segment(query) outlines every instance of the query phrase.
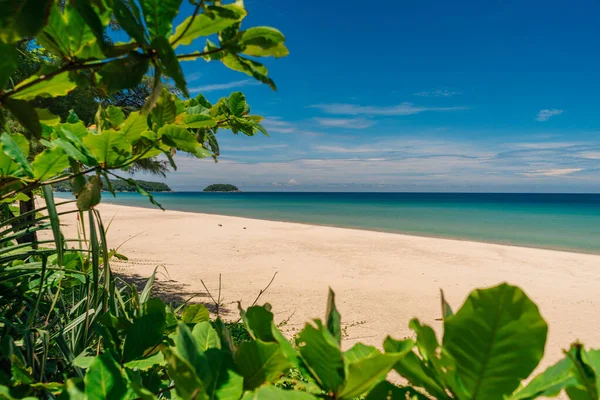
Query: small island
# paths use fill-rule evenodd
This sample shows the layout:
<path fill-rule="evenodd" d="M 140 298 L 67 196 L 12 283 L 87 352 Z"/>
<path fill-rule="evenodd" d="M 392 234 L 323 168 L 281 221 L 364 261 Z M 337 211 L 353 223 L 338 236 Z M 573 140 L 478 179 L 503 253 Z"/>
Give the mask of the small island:
<path fill-rule="evenodd" d="M 236 186 L 229 184 L 211 184 L 204 189 L 203 192 L 240 192 L 240 191 Z"/>

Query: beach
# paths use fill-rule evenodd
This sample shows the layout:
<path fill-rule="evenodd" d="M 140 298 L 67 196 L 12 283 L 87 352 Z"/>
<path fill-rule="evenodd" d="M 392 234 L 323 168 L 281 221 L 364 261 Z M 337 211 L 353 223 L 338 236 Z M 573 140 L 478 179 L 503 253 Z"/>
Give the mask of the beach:
<path fill-rule="evenodd" d="M 434 327 L 439 336 L 442 332 L 440 288 L 455 311 L 460 307 L 471 290 L 506 282 L 520 286 L 538 305 L 550 328 L 543 367 L 558 360 L 573 341 L 580 340 L 589 347 L 600 347 L 600 335 L 597 330 L 599 319 L 600 256 L 559 251 L 340 228 L 215 215 L 103 204 L 97 207 L 107 225 L 115 215 L 108 230 L 109 248 L 118 248 L 130 261 L 111 260 L 113 269 L 118 275 L 142 284 L 158 265 L 156 289 L 165 299 L 178 302 L 197 294 L 193 301 L 213 303 L 201 283 L 202 279 L 216 300 L 221 276 L 222 317 L 229 319 L 238 319 L 237 300 L 245 307 L 251 305 L 259 293 L 276 275 L 267 291 L 260 298 L 258 304 L 270 303 L 283 332 L 290 338 L 311 319 L 324 317 L 329 286 L 334 290 L 344 329 L 343 344 L 346 348 L 359 341 L 380 347 L 387 334 L 397 338 L 413 336 L 407 325 L 413 316 Z M 67 236 L 75 236 L 75 216 L 62 217 L 63 231 Z"/>

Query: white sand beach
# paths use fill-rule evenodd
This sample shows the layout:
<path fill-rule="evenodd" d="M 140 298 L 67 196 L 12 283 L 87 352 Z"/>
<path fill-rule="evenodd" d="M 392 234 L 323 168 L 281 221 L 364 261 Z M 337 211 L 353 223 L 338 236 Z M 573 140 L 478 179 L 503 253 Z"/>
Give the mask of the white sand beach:
<path fill-rule="evenodd" d="M 454 240 L 418 237 L 404 235 L 232 217 L 110 205 L 100 205 L 99 209 L 106 224 L 116 214 L 108 233 L 110 248 L 123 244 L 119 251 L 129 257 L 129 262 L 113 262 L 113 267 L 118 273 L 137 278 L 146 278 L 160 264 L 157 287 L 169 299 L 187 299 L 190 295 L 198 293 L 197 301 L 211 302 L 200 282 L 201 278 L 216 297 L 221 273 L 226 318 L 237 318 L 237 301 L 248 307 L 276 272 L 275 280 L 258 303 L 271 302 L 278 322 L 288 320 L 282 329 L 290 337 L 312 318 L 322 318 L 325 312 L 328 285 L 333 286 L 345 328 L 345 347 L 359 341 L 379 346 L 387 334 L 400 338 L 412 335 L 407 323 L 414 316 L 433 326 L 441 334 L 440 287 L 454 310 L 458 309 L 471 290 L 504 282 L 519 285 L 539 306 L 550 327 L 546 353 L 542 365 L 548 365 L 561 357 L 561 351 L 577 338 L 589 346 L 600 347 L 600 334 L 597 327 L 600 323 L 600 256 Z M 65 233 L 73 235 L 75 222 L 73 215 L 63 219 Z"/>

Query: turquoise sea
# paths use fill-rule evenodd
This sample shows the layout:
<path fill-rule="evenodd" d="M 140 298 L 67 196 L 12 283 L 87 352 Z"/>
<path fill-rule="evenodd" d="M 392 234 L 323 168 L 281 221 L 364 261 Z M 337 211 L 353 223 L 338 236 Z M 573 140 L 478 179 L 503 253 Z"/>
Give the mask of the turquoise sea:
<path fill-rule="evenodd" d="M 167 209 L 174 210 L 326 225 L 428 236 L 463 239 L 516 245 L 600 253 L 600 194 L 540 194 L 446 193 L 299 193 L 246 192 L 235 193 L 173 192 L 155 194 L 155 198 Z M 154 207 L 146 197 L 130 193 L 119 193 L 115 199 L 108 193 L 103 193 L 103 202 L 144 207 Z"/>

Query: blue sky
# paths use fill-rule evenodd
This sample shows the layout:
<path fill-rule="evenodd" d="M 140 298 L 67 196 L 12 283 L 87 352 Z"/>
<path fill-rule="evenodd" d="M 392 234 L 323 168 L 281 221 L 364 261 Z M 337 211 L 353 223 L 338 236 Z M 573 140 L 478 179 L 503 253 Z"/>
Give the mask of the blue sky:
<path fill-rule="evenodd" d="M 241 137 L 224 131 L 219 134 L 222 153 L 220 163 L 177 156 L 180 168 L 166 179 L 176 190 L 198 190 L 211 183 L 224 182 L 236 184 L 244 190 L 349 191 L 451 191 L 600 192 L 600 122 L 599 103 L 600 83 L 599 22 L 600 5 L 592 1 L 521 1 L 381 1 L 374 3 L 351 1 L 310 2 L 302 1 L 246 0 L 248 15 L 243 26 L 271 25 L 285 33 L 290 57 L 265 62 L 279 89 L 276 93 L 215 62 L 196 61 L 183 64 L 190 89 L 215 101 L 237 89 L 245 93 L 254 113 L 265 116 L 264 124 L 272 137 Z"/>

